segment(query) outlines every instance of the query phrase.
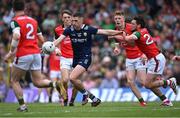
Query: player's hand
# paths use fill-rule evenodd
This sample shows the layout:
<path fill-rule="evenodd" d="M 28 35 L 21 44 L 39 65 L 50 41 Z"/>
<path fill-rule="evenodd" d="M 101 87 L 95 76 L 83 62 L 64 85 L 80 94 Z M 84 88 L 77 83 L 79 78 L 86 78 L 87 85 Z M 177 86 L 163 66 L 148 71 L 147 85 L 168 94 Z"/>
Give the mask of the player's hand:
<path fill-rule="evenodd" d="M 13 57 L 13 54 L 10 50 L 6 56 L 5 56 L 4 60 L 7 64 L 8 62 L 8 60 L 11 59 L 12 55 Z"/>
<path fill-rule="evenodd" d="M 61 56 L 62 53 L 61 53 L 60 49 L 56 47 L 55 52 L 56 55 Z"/>
<path fill-rule="evenodd" d="M 119 48 L 115 47 L 115 49 L 113 51 L 114 55 L 116 55 L 116 56 L 120 54 L 120 52 L 121 52 Z"/>
<path fill-rule="evenodd" d="M 147 58 L 145 54 L 144 54 L 139 58 L 141 59 L 143 63 L 146 63 L 148 59 Z"/>
<path fill-rule="evenodd" d="M 108 40 L 114 39 L 114 36 L 108 36 Z"/>
<path fill-rule="evenodd" d="M 175 61 L 180 61 L 180 56 L 173 56 L 172 60 Z"/>

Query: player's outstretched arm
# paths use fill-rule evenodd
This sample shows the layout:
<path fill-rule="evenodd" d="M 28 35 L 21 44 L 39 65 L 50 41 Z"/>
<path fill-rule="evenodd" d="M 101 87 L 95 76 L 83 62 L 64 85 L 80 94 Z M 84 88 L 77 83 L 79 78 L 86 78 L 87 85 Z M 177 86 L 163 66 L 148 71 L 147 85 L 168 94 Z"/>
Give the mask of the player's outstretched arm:
<path fill-rule="evenodd" d="M 113 30 L 103 29 L 98 29 L 97 34 L 109 35 L 110 36 L 121 34 L 124 32 L 122 31 Z"/>
<path fill-rule="evenodd" d="M 63 39 L 67 37 L 64 35 L 60 35 L 57 39 L 53 41 L 54 45 L 57 46 L 58 46 Z"/>
<path fill-rule="evenodd" d="M 46 54 L 43 60 L 43 73 L 46 74 L 47 74 L 48 70 L 47 68 L 48 66 L 49 55 Z"/>
<path fill-rule="evenodd" d="M 38 46 L 39 44 L 40 48 L 45 41 L 44 38 L 42 34 L 39 34 L 37 35 L 38 39 Z"/>
<path fill-rule="evenodd" d="M 37 32 L 38 44 L 41 48 L 42 45 L 45 41 L 41 31 L 39 27 L 38 26 Z"/>
<path fill-rule="evenodd" d="M 15 55 L 16 49 L 19 43 L 20 33 L 20 28 L 17 28 L 13 30 L 12 42 L 11 43 L 10 49 L 7 55 L 5 56 L 4 61 L 6 62 L 12 57 Z"/>
<path fill-rule="evenodd" d="M 138 38 L 133 32 L 133 34 L 126 36 L 124 36 L 124 40 L 129 41 L 133 41 L 138 39 Z"/>
<path fill-rule="evenodd" d="M 180 61 L 180 56 L 175 56 L 171 59 L 174 61 Z"/>

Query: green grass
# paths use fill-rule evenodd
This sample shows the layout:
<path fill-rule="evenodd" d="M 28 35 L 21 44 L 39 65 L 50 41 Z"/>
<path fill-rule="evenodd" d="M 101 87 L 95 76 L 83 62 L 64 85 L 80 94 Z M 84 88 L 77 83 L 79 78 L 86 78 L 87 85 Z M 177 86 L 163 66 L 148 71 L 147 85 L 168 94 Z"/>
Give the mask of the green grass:
<path fill-rule="evenodd" d="M 16 104 L 0 103 L 0 117 L 180 117 L 180 102 L 174 102 L 174 106 L 172 107 L 164 107 L 160 106 L 160 102 L 150 102 L 147 107 L 142 107 L 138 105 L 140 104 L 133 102 L 134 103 L 128 102 L 116 102 L 110 103 L 104 102 L 106 103 L 103 103 L 97 107 L 91 107 L 90 104 L 89 104 L 85 106 L 81 106 L 81 105 L 76 103 L 74 107 L 62 107 L 58 104 L 52 104 L 48 103 L 48 104 L 43 103 L 45 104 L 38 103 L 28 104 L 28 112 L 24 112 L 20 113 L 21 112 L 16 112 L 16 108 L 18 107 L 18 104 Z"/>

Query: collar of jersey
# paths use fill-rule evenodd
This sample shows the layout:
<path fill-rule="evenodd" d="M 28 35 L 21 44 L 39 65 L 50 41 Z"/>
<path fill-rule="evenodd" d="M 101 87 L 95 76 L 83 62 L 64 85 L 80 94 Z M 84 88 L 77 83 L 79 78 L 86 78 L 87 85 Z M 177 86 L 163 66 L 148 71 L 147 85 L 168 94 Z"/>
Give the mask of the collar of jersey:
<path fill-rule="evenodd" d="M 84 23 L 81 28 L 82 30 L 85 26 L 85 25 Z"/>

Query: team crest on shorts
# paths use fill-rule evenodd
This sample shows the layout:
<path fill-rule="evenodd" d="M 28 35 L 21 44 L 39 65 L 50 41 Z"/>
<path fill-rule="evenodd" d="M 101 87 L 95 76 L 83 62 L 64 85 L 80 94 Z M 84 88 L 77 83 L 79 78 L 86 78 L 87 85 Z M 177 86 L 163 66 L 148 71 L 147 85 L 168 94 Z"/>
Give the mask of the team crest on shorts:
<path fill-rule="evenodd" d="M 87 34 L 88 33 L 84 32 L 84 36 L 87 36 Z"/>

